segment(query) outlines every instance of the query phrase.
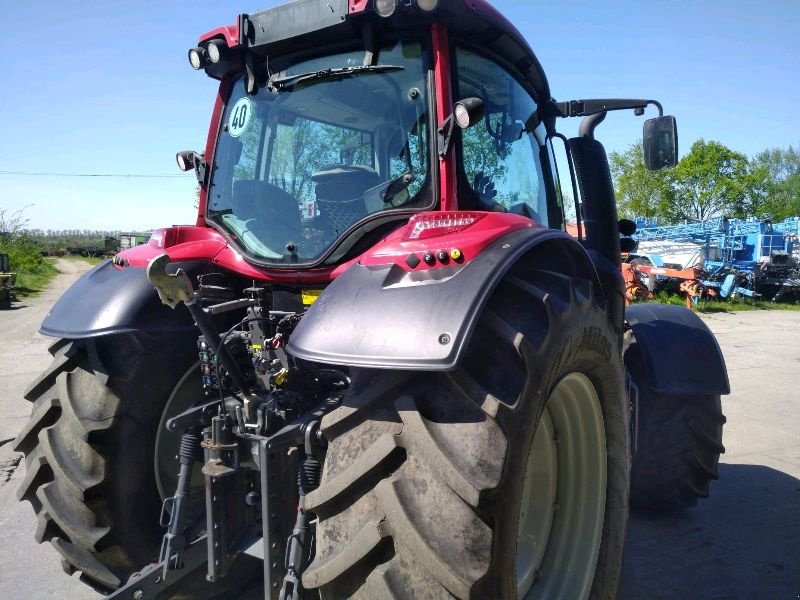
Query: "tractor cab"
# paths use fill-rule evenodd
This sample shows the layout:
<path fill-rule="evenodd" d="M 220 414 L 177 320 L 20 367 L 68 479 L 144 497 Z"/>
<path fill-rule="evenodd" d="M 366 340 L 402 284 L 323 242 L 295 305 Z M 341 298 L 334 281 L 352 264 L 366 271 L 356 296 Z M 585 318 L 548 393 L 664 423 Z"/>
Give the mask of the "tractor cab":
<path fill-rule="evenodd" d="M 235 26 L 211 31 L 189 52 L 190 64 L 222 82 L 205 156 L 180 152 L 179 163 L 186 170 L 195 167 L 202 190 L 199 225 L 215 229 L 250 263 L 266 270 L 331 267 L 358 256 L 420 212 L 436 210 L 513 213 L 539 226 L 563 228 L 564 218 L 553 153 L 545 122 L 554 120 L 546 79 L 536 59 L 515 28 L 483 1 L 471 3 L 471 10 L 461 0 L 339 2 L 320 12 L 317 0 L 303 0 L 241 18 Z M 463 114 L 453 114 L 455 100 L 465 100 Z"/>

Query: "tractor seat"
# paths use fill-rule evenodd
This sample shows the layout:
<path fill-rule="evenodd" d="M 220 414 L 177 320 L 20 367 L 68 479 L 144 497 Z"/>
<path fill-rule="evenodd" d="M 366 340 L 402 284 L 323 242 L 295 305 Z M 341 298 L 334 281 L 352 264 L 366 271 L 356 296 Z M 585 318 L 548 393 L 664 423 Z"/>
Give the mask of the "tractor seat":
<path fill-rule="evenodd" d="M 302 241 L 302 230 L 300 209 L 297 200 L 291 195 L 279 187 L 261 180 L 239 180 L 233 182 L 233 203 L 235 216 L 246 224 L 247 231 L 257 238 L 261 243 L 274 252 L 281 254 L 286 252 L 285 248 L 289 242 L 298 243 Z"/>
<path fill-rule="evenodd" d="M 365 191 L 380 184 L 381 180 L 380 176 L 373 168 L 357 165 L 332 164 L 324 166 L 312 175 L 312 180 L 316 185 L 316 201 L 320 216 L 326 227 L 332 230 L 333 234 L 337 237 L 353 224 L 368 214 L 363 196 Z"/>

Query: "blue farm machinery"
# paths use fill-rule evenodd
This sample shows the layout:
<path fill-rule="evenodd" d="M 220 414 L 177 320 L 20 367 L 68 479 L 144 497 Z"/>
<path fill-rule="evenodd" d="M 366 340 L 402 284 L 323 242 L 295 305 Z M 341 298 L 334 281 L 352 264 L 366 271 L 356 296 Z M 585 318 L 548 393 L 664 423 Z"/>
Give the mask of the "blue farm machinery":
<path fill-rule="evenodd" d="M 631 254 L 627 260 L 626 279 L 629 283 L 629 301 L 642 298 L 662 289 L 676 289 L 685 294 L 688 302 L 697 300 L 704 295 L 726 298 L 736 295 L 763 298 L 776 301 L 785 296 L 800 293 L 800 245 L 797 240 L 800 229 L 800 217 L 794 217 L 775 223 L 768 219 L 757 220 L 719 219 L 696 223 L 661 226 L 642 219 L 638 220 L 637 236 L 639 244 L 636 254 Z"/>

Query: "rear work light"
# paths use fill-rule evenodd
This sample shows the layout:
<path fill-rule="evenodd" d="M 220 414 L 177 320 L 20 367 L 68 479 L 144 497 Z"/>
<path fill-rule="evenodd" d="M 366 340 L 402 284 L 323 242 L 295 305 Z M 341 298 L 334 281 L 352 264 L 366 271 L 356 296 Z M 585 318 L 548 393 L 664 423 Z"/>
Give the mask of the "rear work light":
<path fill-rule="evenodd" d="M 431 213 L 416 215 L 409 221 L 410 232 L 405 236 L 404 240 L 419 240 L 459 232 L 473 225 L 487 215 L 483 213 L 473 212 L 452 212 L 450 213 Z"/>

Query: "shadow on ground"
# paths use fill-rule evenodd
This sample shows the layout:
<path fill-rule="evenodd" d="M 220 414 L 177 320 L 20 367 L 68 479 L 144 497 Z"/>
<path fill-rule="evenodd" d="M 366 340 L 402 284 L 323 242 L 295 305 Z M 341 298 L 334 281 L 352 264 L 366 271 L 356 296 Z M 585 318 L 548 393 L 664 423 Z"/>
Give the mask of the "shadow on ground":
<path fill-rule="evenodd" d="M 719 464 L 720 479 L 712 485 L 710 498 L 699 502 L 697 507 L 669 514 L 631 513 L 619 600 L 653 600 L 694 599 L 723 600 L 797 599 L 800 594 L 800 480 L 775 469 L 759 465 Z"/>

